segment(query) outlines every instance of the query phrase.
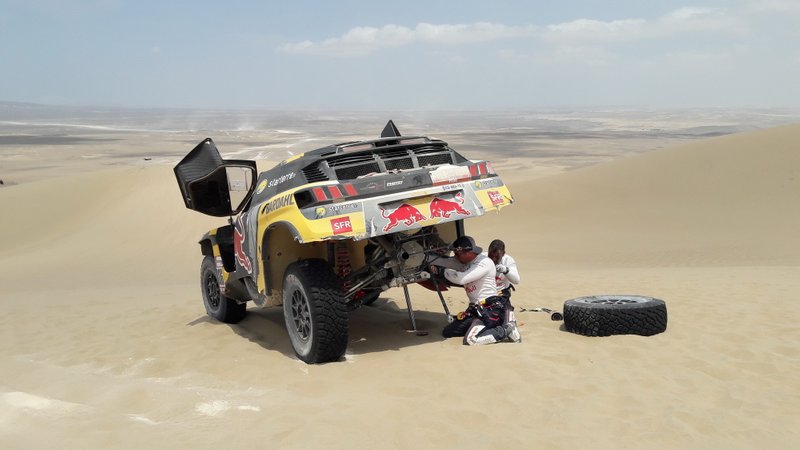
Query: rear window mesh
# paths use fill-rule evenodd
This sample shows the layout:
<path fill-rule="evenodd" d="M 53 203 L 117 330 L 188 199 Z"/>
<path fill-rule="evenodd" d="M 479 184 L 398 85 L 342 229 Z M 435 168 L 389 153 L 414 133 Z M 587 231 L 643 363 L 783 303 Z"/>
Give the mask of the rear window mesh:
<path fill-rule="evenodd" d="M 343 180 L 353 179 L 373 173 L 379 173 L 387 171 L 412 169 L 418 167 L 428 167 L 449 164 L 457 164 L 467 161 L 463 157 L 444 145 L 427 145 L 389 149 L 376 149 L 370 152 L 348 153 L 334 155 L 304 168 L 303 172 L 309 182 L 324 181 L 335 174 L 336 179 Z"/>
<path fill-rule="evenodd" d="M 380 168 L 376 161 L 371 163 L 360 164 L 343 167 L 338 167 L 335 169 L 337 178 L 341 180 L 354 179 L 364 175 L 367 175 L 371 173 L 380 173 Z"/>
<path fill-rule="evenodd" d="M 399 158 L 387 159 L 383 161 L 387 170 L 397 170 L 410 169 L 414 168 L 414 163 L 412 157 L 407 157 L 403 158 Z"/>
<path fill-rule="evenodd" d="M 451 161 L 450 155 L 445 153 L 438 154 L 434 154 L 426 155 L 418 157 L 419 165 L 423 167 L 426 166 L 433 166 L 450 163 Z"/>

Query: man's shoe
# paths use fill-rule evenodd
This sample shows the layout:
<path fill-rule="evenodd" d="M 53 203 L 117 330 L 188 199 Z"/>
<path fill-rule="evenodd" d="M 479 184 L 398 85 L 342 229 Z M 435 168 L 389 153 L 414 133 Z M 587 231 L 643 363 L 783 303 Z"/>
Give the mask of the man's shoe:
<path fill-rule="evenodd" d="M 515 322 L 509 322 L 505 324 L 504 323 L 503 327 L 506 333 L 506 337 L 505 339 L 511 342 L 519 343 L 522 339 Z"/>

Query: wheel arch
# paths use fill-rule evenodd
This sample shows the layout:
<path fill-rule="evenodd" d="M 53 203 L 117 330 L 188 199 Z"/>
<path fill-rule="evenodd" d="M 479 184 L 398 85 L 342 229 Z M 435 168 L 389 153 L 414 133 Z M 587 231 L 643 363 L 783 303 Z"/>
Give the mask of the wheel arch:
<path fill-rule="evenodd" d="M 198 242 L 201 248 L 201 255 L 206 256 L 214 257 L 218 256 L 222 258 L 224 268 L 229 273 L 235 271 L 235 265 L 233 249 L 233 229 L 231 225 L 226 225 L 213 230 L 205 234 Z"/>
<path fill-rule="evenodd" d="M 314 242 L 304 243 L 297 229 L 292 223 L 285 221 L 274 222 L 267 227 L 263 234 L 261 242 L 261 253 L 264 270 L 262 276 L 266 295 L 270 297 L 279 296 L 282 290 L 284 273 L 290 264 L 305 259 L 327 259 L 327 246 L 325 242 Z"/>

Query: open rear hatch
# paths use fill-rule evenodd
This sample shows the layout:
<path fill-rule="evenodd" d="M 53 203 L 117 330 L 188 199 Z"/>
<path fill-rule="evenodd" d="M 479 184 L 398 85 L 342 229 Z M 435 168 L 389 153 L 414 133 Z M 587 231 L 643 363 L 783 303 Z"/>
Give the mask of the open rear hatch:
<path fill-rule="evenodd" d="M 230 216 L 238 213 L 246 204 L 253 192 L 257 174 L 256 162 L 248 160 L 226 160 L 221 157 L 215 144 L 209 137 L 199 144 L 175 166 L 174 170 L 186 207 L 204 214 L 217 217 Z"/>

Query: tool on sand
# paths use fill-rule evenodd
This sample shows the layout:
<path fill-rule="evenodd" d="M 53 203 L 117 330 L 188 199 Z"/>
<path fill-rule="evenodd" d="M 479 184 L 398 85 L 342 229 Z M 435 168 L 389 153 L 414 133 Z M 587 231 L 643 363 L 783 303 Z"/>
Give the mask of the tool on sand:
<path fill-rule="evenodd" d="M 563 314 L 557 311 L 552 310 L 548 308 L 541 307 L 537 308 L 530 309 L 520 308 L 520 312 L 525 312 L 529 311 L 534 312 L 544 312 L 549 314 L 552 321 L 560 321 L 564 319 Z"/>

